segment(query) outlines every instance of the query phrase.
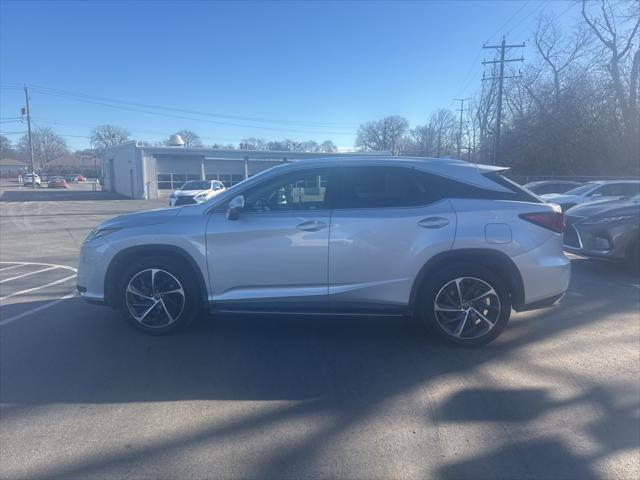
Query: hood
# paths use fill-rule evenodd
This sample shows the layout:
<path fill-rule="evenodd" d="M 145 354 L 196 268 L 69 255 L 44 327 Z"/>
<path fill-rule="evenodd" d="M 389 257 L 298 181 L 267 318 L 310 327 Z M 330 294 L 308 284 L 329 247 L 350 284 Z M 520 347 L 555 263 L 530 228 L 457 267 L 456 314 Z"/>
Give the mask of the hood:
<path fill-rule="evenodd" d="M 203 193 L 209 192 L 208 188 L 207 190 L 178 190 L 174 192 L 175 197 L 184 196 L 194 196 Z"/>
<path fill-rule="evenodd" d="M 603 201 L 591 202 L 587 204 L 579 205 L 567 210 L 566 214 L 570 216 L 589 217 L 606 217 L 613 216 L 636 215 L 640 215 L 640 203 L 634 201 L 624 200 L 612 200 L 608 201 Z"/>
<path fill-rule="evenodd" d="M 160 209 L 157 209 L 118 216 L 106 221 L 101 224 L 98 228 L 102 229 L 107 228 L 122 228 L 144 226 L 162 223 L 174 217 L 180 212 L 181 208 L 164 208 Z"/>

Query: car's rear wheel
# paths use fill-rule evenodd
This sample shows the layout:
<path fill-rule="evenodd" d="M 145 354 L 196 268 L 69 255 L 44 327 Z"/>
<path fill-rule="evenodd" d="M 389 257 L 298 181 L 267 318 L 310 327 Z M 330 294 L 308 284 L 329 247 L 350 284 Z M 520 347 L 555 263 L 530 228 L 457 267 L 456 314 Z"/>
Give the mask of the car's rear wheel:
<path fill-rule="evenodd" d="M 119 308 L 122 314 L 135 328 L 146 333 L 155 334 L 164 334 L 173 332 L 183 328 L 193 321 L 199 311 L 198 292 L 193 273 L 179 262 L 170 259 L 153 257 L 140 260 L 127 267 L 123 273 L 118 289 Z"/>
<path fill-rule="evenodd" d="M 422 290 L 421 319 L 431 330 L 449 343 L 462 346 L 478 346 L 487 344 L 498 336 L 507 325 L 511 311 L 511 300 L 508 285 L 498 274 L 491 270 L 480 266 L 459 264 L 448 266 L 431 276 L 426 282 Z"/>

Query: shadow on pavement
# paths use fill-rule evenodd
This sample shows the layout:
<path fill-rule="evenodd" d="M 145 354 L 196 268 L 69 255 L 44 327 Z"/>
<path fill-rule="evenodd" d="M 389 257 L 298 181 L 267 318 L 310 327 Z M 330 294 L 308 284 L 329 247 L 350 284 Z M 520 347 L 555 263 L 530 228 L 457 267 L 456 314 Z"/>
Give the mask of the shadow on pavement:
<path fill-rule="evenodd" d="M 591 324 L 595 327 L 613 316 L 637 311 L 637 302 L 632 296 L 612 298 L 568 297 L 559 308 L 532 313 L 526 319 L 515 321 L 495 343 L 478 350 L 452 349 L 425 337 L 407 322 L 391 319 L 280 317 L 235 317 L 205 318 L 185 334 L 169 337 L 151 337 L 136 333 L 110 309 L 87 305 L 77 298 L 46 310 L 49 321 L 37 324 L 37 335 L 24 334 L 31 320 L 12 325 L 2 336 L 1 398 L 4 418 L 28 416 L 30 408 L 50 404 L 153 402 L 189 400 L 306 400 L 221 425 L 202 425 L 198 428 L 131 451 L 102 452 L 98 458 L 78 458 L 75 465 L 53 466 L 41 477 L 96 476 L 110 467 L 152 460 L 157 455 L 214 440 L 220 441 L 237 432 L 263 429 L 277 423 L 293 421 L 307 415 L 331 413 L 333 420 L 295 444 L 275 451 L 255 472 L 268 472 L 271 477 L 287 476 L 312 464 L 327 443 L 345 431 L 369 420 L 386 401 L 418 387 L 426 388 L 440 376 L 473 370 L 488 362 L 508 362 L 517 355 L 517 349 Z M 555 438 L 538 438 L 529 442 L 523 440 L 480 457 L 443 466 L 439 476 L 446 478 L 545 477 L 593 478 L 591 458 L 576 457 Z M 544 389 L 521 390 L 463 389 L 435 410 L 443 421 L 471 424 L 477 422 L 504 422 L 525 425 L 549 411 L 564 406 L 566 402 L 554 402 Z M 616 408 L 607 393 L 596 392 L 587 398 L 569 400 L 594 402 L 608 414 L 590 430 L 611 452 L 637 445 L 637 404 L 624 409 Z M 610 430 L 610 420 L 620 431 Z"/>

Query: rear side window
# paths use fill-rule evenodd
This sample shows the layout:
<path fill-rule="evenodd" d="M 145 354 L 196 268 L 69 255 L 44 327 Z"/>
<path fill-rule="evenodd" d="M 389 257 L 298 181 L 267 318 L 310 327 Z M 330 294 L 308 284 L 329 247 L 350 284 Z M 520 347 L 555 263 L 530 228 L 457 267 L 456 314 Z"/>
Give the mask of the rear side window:
<path fill-rule="evenodd" d="M 504 177 L 497 172 L 489 172 L 482 175 L 502 187 L 508 189 L 506 192 L 501 189 L 500 191 L 479 187 L 445 177 L 438 177 L 438 188 L 442 196 L 448 198 L 474 199 L 493 200 L 502 200 L 521 201 L 537 203 L 543 203 L 542 200 L 516 183 Z"/>
<path fill-rule="evenodd" d="M 386 167 L 369 166 L 365 167 L 341 167 L 341 184 L 340 195 L 335 199 L 334 208 L 381 208 L 406 207 L 426 205 L 432 203 L 440 198 L 429 176 L 415 170 L 405 167 Z"/>

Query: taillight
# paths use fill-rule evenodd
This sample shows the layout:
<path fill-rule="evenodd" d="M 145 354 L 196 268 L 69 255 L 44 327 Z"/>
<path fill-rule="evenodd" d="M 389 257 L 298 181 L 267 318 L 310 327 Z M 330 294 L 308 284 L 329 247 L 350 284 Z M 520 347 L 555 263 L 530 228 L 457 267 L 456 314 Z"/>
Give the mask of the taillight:
<path fill-rule="evenodd" d="M 520 214 L 519 217 L 527 221 L 542 227 L 553 231 L 557 233 L 563 233 L 565 229 L 565 218 L 564 213 L 558 212 L 537 212 L 535 213 L 528 213 Z"/>

